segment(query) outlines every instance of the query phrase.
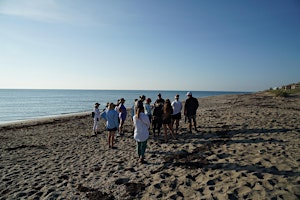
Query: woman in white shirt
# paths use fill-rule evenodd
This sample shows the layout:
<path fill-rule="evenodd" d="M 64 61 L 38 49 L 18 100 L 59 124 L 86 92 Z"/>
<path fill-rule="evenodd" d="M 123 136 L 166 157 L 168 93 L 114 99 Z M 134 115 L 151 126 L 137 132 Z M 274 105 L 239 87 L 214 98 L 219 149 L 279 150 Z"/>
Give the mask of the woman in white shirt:
<path fill-rule="evenodd" d="M 137 146 L 136 147 L 137 153 L 139 157 L 139 162 L 143 163 L 144 161 L 145 156 L 145 152 L 147 145 L 147 140 L 149 137 L 149 132 L 148 130 L 150 126 L 150 122 L 149 118 L 144 112 L 144 108 L 143 106 L 139 106 L 137 109 L 137 111 L 133 118 L 134 128 L 134 138 L 136 141 Z"/>

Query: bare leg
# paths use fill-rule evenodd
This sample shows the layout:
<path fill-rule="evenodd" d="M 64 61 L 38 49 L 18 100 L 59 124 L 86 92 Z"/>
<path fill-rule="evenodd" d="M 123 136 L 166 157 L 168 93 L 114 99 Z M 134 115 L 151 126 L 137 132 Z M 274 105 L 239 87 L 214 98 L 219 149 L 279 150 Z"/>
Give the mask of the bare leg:
<path fill-rule="evenodd" d="M 174 134 L 173 128 L 171 124 L 168 124 L 168 126 L 170 130 L 171 134 L 173 138 L 173 139 L 177 139 L 176 138 Z"/>
<path fill-rule="evenodd" d="M 175 134 L 177 134 L 179 125 L 179 119 L 176 119 L 175 122 Z M 174 123 L 174 122 L 173 121 L 173 123 Z M 173 125 L 172 126 L 173 128 Z"/>
<path fill-rule="evenodd" d="M 112 145 L 110 145 L 113 149 L 114 143 L 114 136 L 115 132 L 113 130 L 111 133 L 111 138 L 110 142 L 112 142 L 110 144 Z"/>
<path fill-rule="evenodd" d="M 194 125 L 196 133 L 198 131 L 197 128 L 196 122 L 196 118 L 193 118 Z"/>
<path fill-rule="evenodd" d="M 108 133 L 108 141 L 109 149 L 111 147 L 110 144 L 111 137 L 110 136 L 111 134 L 109 130 Z"/>
<path fill-rule="evenodd" d="M 164 132 L 164 136 L 165 142 L 169 141 L 167 139 L 167 124 L 163 124 Z"/>

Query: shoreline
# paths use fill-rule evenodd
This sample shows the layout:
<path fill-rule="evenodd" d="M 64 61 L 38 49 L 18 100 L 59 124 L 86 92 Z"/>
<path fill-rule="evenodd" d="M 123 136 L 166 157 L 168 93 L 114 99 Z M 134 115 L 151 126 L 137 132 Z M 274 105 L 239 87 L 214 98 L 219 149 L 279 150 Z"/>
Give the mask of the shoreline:
<path fill-rule="evenodd" d="M 300 199 L 300 156 L 299 152 L 300 136 L 300 99 L 299 95 L 288 98 L 276 98 L 269 94 L 263 93 L 216 96 L 198 98 L 200 107 L 197 112 L 197 125 L 199 132 L 188 133 L 188 125 L 181 118 L 178 140 L 169 139 L 169 143 L 163 143 L 163 133 L 158 140 L 150 136 L 146 153 L 146 164 L 139 164 L 135 150 L 135 142 L 132 135 L 131 111 L 124 125 L 125 135 L 116 139 L 116 149 L 109 149 L 107 145 L 107 134 L 104 130 L 104 120 L 100 120 L 101 132 L 97 137 L 91 137 L 93 120 L 90 116 L 90 112 L 22 123 L 0 126 L 0 149 L 1 153 L 0 162 L 0 196 L 5 199 L 137 199 L 270 199 Z"/>

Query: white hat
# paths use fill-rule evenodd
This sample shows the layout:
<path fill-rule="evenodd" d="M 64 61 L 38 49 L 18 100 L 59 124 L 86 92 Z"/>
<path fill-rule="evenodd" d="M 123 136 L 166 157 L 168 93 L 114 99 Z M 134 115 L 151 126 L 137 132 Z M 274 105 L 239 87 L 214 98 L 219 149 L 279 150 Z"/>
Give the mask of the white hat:
<path fill-rule="evenodd" d="M 187 92 L 186 96 L 192 96 L 192 93 L 191 92 Z"/>

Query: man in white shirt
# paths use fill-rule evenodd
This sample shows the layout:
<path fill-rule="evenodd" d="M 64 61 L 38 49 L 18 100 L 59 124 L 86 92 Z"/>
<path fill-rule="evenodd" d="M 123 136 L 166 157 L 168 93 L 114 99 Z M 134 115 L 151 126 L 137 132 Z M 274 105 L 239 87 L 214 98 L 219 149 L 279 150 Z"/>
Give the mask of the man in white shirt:
<path fill-rule="evenodd" d="M 182 103 L 179 100 L 179 96 L 178 93 L 175 97 L 175 99 L 171 104 L 173 109 L 172 120 L 172 126 L 174 125 L 174 121 L 176 126 L 175 129 L 175 134 L 177 134 L 178 129 L 179 125 L 179 121 L 181 118 Z"/>

